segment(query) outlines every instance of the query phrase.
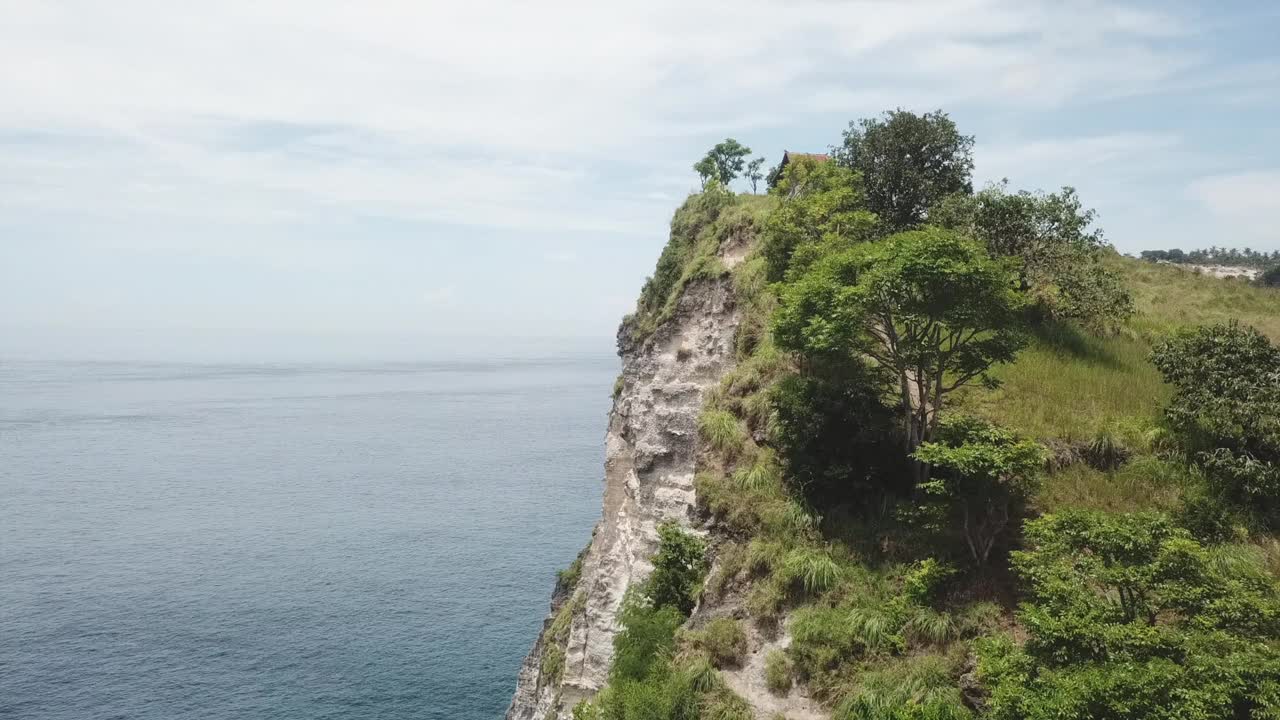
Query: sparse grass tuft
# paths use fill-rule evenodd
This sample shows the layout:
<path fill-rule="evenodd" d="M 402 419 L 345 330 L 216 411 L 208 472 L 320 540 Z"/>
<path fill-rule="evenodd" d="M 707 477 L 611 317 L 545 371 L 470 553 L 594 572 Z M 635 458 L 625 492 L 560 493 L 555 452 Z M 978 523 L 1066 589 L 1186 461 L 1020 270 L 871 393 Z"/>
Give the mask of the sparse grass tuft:
<path fill-rule="evenodd" d="M 790 691 L 792 684 L 793 667 L 791 661 L 785 652 L 779 649 L 775 649 L 770 651 L 766 657 L 764 670 L 766 686 L 773 694 L 784 695 Z"/>
<path fill-rule="evenodd" d="M 705 652 L 714 666 L 718 668 L 739 665 L 747 651 L 747 638 L 741 624 L 732 618 L 722 617 L 713 620 L 700 630 L 688 632 L 687 639 L 692 646 Z"/>

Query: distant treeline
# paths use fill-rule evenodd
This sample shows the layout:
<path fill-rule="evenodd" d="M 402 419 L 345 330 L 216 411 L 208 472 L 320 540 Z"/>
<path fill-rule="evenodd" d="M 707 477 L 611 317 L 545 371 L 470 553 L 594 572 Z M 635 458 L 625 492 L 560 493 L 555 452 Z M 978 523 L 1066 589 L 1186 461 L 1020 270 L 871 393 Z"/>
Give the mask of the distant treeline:
<path fill-rule="evenodd" d="M 1250 248 L 1239 249 L 1233 248 L 1219 248 L 1215 246 L 1207 249 L 1200 249 L 1189 251 L 1178 249 L 1141 251 L 1141 258 L 1153 262 L 1160 261 L 1183 264 L 1223 265 L 1266 269 L 1280 265 L 1280 250 L 1269 253 L 1255 251 Z"/>

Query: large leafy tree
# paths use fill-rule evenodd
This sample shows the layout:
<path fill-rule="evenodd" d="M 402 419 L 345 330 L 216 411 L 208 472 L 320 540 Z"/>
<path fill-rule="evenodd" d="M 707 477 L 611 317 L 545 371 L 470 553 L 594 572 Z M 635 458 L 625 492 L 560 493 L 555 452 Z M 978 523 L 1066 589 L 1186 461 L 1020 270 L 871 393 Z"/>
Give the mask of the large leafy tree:
<path fill-rule="evenodd" d="M 994 363 L 1011 360 L 1025 342 L 1019 312 L 1023 303 L 1007 263 L 992 259 L 976 241 L 945 230 L 930 228 L 898 234 L 877 242 L 860 244 L 821 259 L 807 272 L 785 286 L 774 322 L 774 335 L 778 346 L 815 360 L 834 354 L 853 358 L 870 357 L 886 370 L 899 409 L 908 453 L 932 438 L 945 398 L 956 389 L 977 380 L 992 382 L 986 373 Z M 918 479 L 924 479 L 924 465 L 917 465 Z"/>
<path fill-rule="evenodd" d="M 1013 553 L 1013 567 L 1027 586 L 1030 598 L 1021 608 L 1020 619 L 1029 637 L 1021 648 L 1008 639 L 993 639 L 980 645 L 979 675 L 991 691 L 987 714 L 996 720 L 1040 720 L 1230 718 L 1263 720 L 1280 714 L 1280 654 L 1275 644 L 1280 635 L 1280 596 L 1274 579 L 1248 554 L 1209 550 L 1158 513 L 1115 515 L 1100 512 L 1072 511 L 1028 523 L 1025 529 L 1026 551 Z"/>
<path fill-rule="evenodd" d="M 1232 322 L 1184 331 L 1157 345 L 1153 353 L 1153 362 L 1176 391 L 1165 413 L 1172 427 L 1179 432 L 1193 458 L 1202 466 L 1213 490 L 1227 500 L 1257 511 L 1273 525 L 1280 521 L 1280 349 L 1258 331 Z"/>
<path fill-rule="evenodd" d="M 746 163 L 746 159 L 751 153 L 750 148 L 743 145 L 733 138 L 729 138 L 713 146 L 693 167 L 702 179 L 704 186 L 711 180 L 716 180 L 726 187 L 743 172 Z"/>
<path fill-rule="evenodd" d="M 953 121 L 941 110 L 920 115 L 899 109 L 882 116 L 850 123 L 840 146 L 832 148 L 836 161 L 860 172 L 865 180 L 868 204 L 888 230 L 902 230 L 914 227 L 925 221 L 931 209 L 948 195 L 971 192 L 972 152 L 973 138 L 959 133 Z"/>
<path fill-rule="evenodd" d="M 818 257 L 868 239 L 872 236 L 876 223 L 875 215 L 868 211 L 860 177 L 850 169 L 828 162 L 818 162 L 805 156 L 790 162 L 772 191 L 783 199 L 780 206 L 769 215 L 765 225 L 763 251 L 771 280 L 782 280 L 789 272 L 793 276 L 803 273 Z"/>
<path fill-rule="evenodd" d="M 985 244 L 993 255 L 1016 258 L 1019 286 L 1054 316 L 1077 319 L 1093 326 L 1101 326 L 1129 315 L 1133 309 L 1133 301 L 1114 270 L 1103 262 L 1107 246 L 1099 229 L 1092 227 L 1096 215 L 1093 210 L 1084 208 L 1073 188 L 1065 187 L 1058 193 L 1009 192 L 1005 181 L 972 195 L 959 194 L 948 197 L 930 214 L 930 222 L 971 234 Z"/>

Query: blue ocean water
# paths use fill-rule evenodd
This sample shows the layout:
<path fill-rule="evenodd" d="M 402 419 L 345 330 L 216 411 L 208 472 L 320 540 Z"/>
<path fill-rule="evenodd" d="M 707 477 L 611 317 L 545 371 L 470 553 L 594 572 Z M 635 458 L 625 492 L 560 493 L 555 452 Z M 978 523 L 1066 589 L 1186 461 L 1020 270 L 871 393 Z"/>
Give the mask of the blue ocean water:
<path fill-rule="evenodd" d="M 410 719 L 495 720 L 506 710 L 519 665 L 544 617 L 556 568 L 566 566 L 587 540 L 599 511 L 604 431 L 616 358 L 575 358 L 350 366 L 281 366 L 0 363 L 0 717 L 27 720 Z"/>

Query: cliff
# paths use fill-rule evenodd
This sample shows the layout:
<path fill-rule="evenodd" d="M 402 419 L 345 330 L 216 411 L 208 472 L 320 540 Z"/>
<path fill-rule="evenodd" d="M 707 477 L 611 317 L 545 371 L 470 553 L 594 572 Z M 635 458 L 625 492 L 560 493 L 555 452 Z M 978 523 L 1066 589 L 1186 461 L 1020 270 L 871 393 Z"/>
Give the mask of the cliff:
<path fill-rule="evenodd" d="M 606 682 L 618 625 L 617 614 L 627 589 L 644 580 L 652 569 L 649 561 L 657 546 L 657 526 L 670 519 L 693 529 L 695 500 L 693 483 L 698 452 L 697 420 L 706 394 L 734 364 L 734 342 L 739 319 L 731 278 L 724 272 L 717 276 L 692 279 L 675 290 L 673 306 L 651 334 L 639 338 L 629 323 L 618 333 L 622 372 L 607 426 L 603 515 L 580 562 L 577 582 L 558 588 L 542 632 L 521 669 L 507 720 L 538 720 L 569 717 L 574 706 L 600 689 Z M 745 257 L 746 238 L 731 235 L 718 245 L 714 253 L 723 270 L 731 269 Z"/>

